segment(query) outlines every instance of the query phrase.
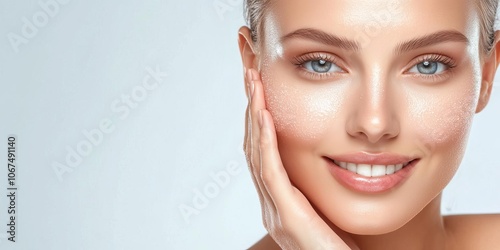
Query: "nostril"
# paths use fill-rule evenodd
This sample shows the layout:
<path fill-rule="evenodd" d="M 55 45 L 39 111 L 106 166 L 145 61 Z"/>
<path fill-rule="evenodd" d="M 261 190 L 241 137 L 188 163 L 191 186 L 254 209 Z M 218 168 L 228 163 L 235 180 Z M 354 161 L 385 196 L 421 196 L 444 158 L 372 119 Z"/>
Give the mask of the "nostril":
<path fill-rule="evenodd" d="M 373 105 L 368 108 L 364 108 L 359 104 L 358 108 L 347 121 L 346 128 L 346 132 L 353 138 L 374 144 L 380 141 L 386 140 L 390 140 L 397 137 L 400 132 L 400 126 L 399 121 L 391 110 L 394 109 L 387 107 L 382 107 L 374 109 Z"/>

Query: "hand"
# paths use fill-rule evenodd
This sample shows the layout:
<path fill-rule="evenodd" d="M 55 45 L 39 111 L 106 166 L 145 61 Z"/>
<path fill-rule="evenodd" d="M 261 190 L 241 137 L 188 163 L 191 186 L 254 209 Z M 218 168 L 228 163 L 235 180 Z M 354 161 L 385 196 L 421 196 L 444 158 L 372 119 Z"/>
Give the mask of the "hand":
<path fill-rule="evenodd" d="M 246 114 L 246 130 L 244 148 L 247 162 L 258 193 L 262 210 L 263 223 L 266 229 L 277 244 L 283 249 L 350 249 L 344 242 L 326 223 L 316 212 L 303 194 L 297 188 L 292 185 L 284 168 L 278 150 L 275 127 L 270 113 L 266 110 L 263 87 L 258 74 L 255 70 L 250 69 L 246 71 L 247 96 L 249 96 L 249 103 Z"/>

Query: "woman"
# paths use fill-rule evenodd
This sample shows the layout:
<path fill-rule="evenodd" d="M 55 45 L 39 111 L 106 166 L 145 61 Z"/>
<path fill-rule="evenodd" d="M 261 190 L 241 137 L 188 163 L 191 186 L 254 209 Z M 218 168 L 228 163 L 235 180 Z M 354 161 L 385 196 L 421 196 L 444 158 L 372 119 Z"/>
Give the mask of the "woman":
<path fill-rule="evenodd" d="M 245 70 L 248 101 L 245 152 L 262 207 L 263 223 L 270 234 L 256 244 L 253 249 L 470 249 L 497 249 L 500 244 L 500 215 L 441 216 L 440 211 L 441 192 L 454 175 L 462 159 L 473 117 L 487 105 L 500 55 L 493 27 L 498 0 L 363 0 L 357 1 L 335 0 L 247 0 L 246 5 L 250 28 L 242 27 L 239 32 L 239 45 Z"/>

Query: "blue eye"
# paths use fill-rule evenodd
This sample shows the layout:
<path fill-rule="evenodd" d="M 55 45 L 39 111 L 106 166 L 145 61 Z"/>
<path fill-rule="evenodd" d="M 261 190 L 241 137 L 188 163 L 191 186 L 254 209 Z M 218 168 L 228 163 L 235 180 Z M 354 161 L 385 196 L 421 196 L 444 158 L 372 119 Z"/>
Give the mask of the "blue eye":
<path fill-rule="evenodd" d="M 410 69 L 409 72 L 414 73 L 426 75 L 430 75 L 439 74 L 447 70 L 447 66 L 440 62 L 427 60 L 420 63 L 419 63 Z"/>
<path fill-rule="evenodd" d="M 325 52 L 313 52 L 306 54 L 302 55 L 292 58 L 292 63 L 298 67 L 305 77 L 314 80 L 321 80 L 330 79 L 333 77 L 346 72 L 339 65 L 342 61 L 332 54 Z"/>
<path fill-rule="evenodd" d="M 308 61 L 303 64 L 303 67 L 308 71 L 321 74 L 333 72 L 340 72 L 342 71 L 338 66 L 331 62 L 325 60 L 319 59 L 321 60 L 314 60 Z"/>

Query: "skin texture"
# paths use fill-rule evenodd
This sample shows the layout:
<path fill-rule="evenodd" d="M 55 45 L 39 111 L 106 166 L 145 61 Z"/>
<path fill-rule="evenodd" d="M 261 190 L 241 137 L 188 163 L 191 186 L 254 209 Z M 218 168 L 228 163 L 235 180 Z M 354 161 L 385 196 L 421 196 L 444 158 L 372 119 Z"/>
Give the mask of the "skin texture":
<path fill-rule="evenodd" d="M 483 232 L 477 222 L 489 224 L 498 231 L 500 225 L 498 216 L 480 217 L 452 217 L 445 219 L 440 215 L 441 192 L 455 174 L 463 156 L 474 114 L 481 111 L 487 105 L 498 60 L 496 50 L 488 57 L 479 49 L 479 20 L 472 1 L 462 0 L 380 1 L 317 0 L 313 2 L 298 0 L 276 0 L 266 12 L 261 43 L 253 44 L 248 28 L 240 29 L 240 47 L 244 65 L 247 70 L 246 80 L 250 102 L 247 116 L 248 123 L 245 149 L 263 207 L 264 223 L 274 238 L 287 238 L 290 243 L 277 242 L 283 247 L 290 249 L 308 246 L 301 230 L 289 229 L 300 227 L 320 228 L 318 234 L 330 239 L 330 247 L 340 238 L 352 248 L 369 249 L 456 249 L 477 241 L 478 234 L 461 228 L 477 228 L 483 237 L 492 231 Z M 348 154 L 357 152 L 377 153 L 390 152 L 420 160 L 406 181 L 388 191 L 374 194 L 357 192 L 342 185 L 330 174 L 325 156 Z M 300 29 L 314 29 L 356 42 L 358 49 L 339 47 L 312 39 L 310 34 L 284 37 Z M 460 32 L 466 39 L 450 39 L 417 48 L 400 51 L 402 43 L 442 31 Z M 318 59 L 333 60 L 336 65 L 332 73 L 322 74 L 311 72 L 304 63 Z M 441 72 L 431 76 L 418 73 L 415 66 L 424 60 L 441 61 L 444 67 Z M 254 248 L 270 247 L 273 243 L 267 238 Z M 312 221 L 311 225 L 289 223 L 290 219 Z M 263 114 L 264 125 L 262 132 L 257 120 Z M 299 213 L 282 211 L 292 210 L 296 202 Z"/>

